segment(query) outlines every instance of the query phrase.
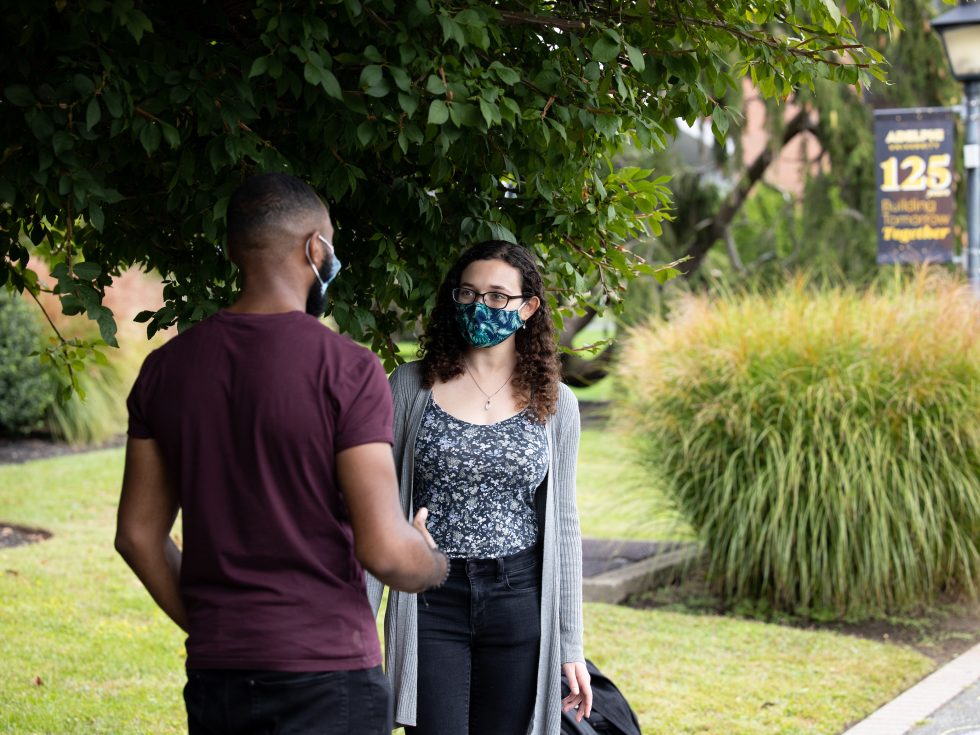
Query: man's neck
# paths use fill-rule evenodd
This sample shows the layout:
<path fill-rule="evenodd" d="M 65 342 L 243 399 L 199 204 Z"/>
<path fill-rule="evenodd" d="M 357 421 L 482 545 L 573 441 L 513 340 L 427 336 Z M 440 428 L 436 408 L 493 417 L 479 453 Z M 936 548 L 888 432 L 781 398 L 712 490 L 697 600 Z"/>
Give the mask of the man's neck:
<path fill-rule="evenodd" d="M 267 314 L 282 313 L 296 311 L 304 312 L 306 308 L 305 295 L 301 296 L 301 291 L 293 284 L 280 279 L 264 279 L 252 275 L 247 280 L 245 286 L 237 299 L 227 310 L 233 313 L 244 313 Z"/>

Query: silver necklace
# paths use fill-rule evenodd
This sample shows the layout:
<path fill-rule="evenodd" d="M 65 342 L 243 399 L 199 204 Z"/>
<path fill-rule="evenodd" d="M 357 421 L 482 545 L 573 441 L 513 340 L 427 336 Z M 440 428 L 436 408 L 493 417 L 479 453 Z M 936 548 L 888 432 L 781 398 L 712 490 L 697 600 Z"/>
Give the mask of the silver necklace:
<path fill-rule="evenodd" d="M 513 376 L 516 366 L 507 379 L 497 390 L 490 394 L 486 393 L 476 380 L 469 368 L 465 358 L 464 361 L 464 367 L 467 373 L 480 392 L 485 396 L 486 400 L 484 407 L 484 411 L 490 411 L 491 399 L 495 396 L 509 383 Z"/>

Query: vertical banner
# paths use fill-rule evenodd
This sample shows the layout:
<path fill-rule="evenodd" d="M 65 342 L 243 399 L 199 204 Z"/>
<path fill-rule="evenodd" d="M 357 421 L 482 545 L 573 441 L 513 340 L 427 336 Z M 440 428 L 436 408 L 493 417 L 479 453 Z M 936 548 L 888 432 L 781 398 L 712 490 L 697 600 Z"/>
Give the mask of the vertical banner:
<path fill-rule="evenodd" d="M 877 262 L 881 264 L 929 262 L 934 263 L 949 262 L 953 259 L 955 206 L 953 191 L 954 112 L 945 108 L 924 108 L 875 111 L 875 127 L 877 175 L 878 249 Z"/>

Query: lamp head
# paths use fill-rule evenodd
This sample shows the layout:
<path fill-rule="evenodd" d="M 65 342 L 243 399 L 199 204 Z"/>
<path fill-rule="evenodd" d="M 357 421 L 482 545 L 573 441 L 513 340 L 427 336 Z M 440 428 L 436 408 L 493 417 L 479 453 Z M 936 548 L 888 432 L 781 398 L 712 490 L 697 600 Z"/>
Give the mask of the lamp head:
<path fill-rule="evenodd" d="M 961 82 L 966 82 L 980 80 L 980 0 L 960 0 L 960 4 L 956 7 L 932 20 L 931 25 L 941 35 L 953 76 Z"/>

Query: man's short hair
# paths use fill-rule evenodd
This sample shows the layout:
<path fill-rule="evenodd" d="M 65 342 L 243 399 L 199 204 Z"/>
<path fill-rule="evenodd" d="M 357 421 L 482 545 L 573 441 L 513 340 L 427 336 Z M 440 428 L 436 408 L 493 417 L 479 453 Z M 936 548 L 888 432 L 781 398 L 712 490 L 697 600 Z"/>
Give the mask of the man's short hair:
<path fill-rule="evenodd" d="M 230 198 L 226 216 L 228 244 L 232 252 L 247 250 L 269 244 L 266 237 L 292 220 L 320 216 L 325 210 L 325 206 L 314 190 L 306 183 L 294 176 L 283 173 L 267 173 L 251 177 L 238 187 Z"/>

